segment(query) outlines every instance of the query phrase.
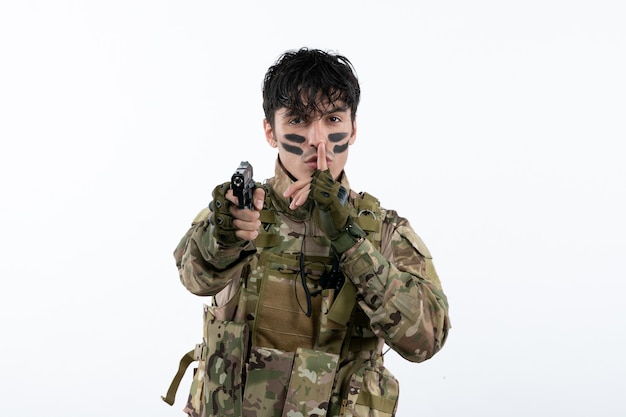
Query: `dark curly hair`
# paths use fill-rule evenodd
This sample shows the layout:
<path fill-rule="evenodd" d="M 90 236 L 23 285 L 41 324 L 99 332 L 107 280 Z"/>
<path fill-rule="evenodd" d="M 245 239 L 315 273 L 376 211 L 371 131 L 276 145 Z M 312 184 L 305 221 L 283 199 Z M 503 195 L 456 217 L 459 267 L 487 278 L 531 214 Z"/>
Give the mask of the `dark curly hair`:
<path fill-rule="evenodd" d="M 311 114 L 319 111 L 320 101 L 332 106 L 336 101 L 343 101 L 351 110 L 351 115 L 353 122 L 355 117 L 360 98 L 360 86 L 353 66 L 349 60 L 344 56 L 315 49 L 301 48 L 302 49 L 288 51 L 281 55 L 274 65 L 269 68 L 264 78 L 263 89 L 263 109 L 267 120 L 273 127 L 275 111 L 284 107 L 289 109 L 296 115 L 304 119 Z"/>

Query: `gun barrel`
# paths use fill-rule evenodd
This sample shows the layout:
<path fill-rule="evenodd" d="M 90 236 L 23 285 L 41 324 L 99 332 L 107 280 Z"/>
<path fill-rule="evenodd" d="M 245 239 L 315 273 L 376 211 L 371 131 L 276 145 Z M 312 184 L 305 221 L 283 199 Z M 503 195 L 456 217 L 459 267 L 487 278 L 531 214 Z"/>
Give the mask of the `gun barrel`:
<path fill-rule="evenodd" d="M 238 208 L 253 208 L 252 199 L 252 195 L 254 190 L 253 169 L 251 164 L 246 161 L 242 161 L 237 169 L 231 178 L 231 188 L 234 194 L 238 199 Z"/>

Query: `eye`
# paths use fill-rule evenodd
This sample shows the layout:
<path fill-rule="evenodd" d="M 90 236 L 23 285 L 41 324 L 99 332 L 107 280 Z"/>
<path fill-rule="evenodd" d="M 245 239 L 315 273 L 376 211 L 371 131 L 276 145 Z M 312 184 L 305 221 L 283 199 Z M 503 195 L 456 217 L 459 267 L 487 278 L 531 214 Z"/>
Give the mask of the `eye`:
<path fill-rule="evenodd" d="M 307 121 L 299 117 L 296 117 L 288 121 L 289 125 L 298 125 L 302 124 L 306 122 Z"/>
<path fill-rule="evenodd" d="M 333 116 L 329 116 L 328 120 L 333 123 L 341 123 L 342 119 L 338 116 L 332 115 Z"/>

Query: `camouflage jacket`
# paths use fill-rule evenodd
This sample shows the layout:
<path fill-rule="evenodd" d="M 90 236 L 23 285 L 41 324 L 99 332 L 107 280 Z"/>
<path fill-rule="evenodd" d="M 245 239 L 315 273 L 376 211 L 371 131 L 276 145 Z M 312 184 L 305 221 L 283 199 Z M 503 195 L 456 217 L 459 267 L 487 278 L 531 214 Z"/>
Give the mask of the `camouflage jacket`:
<path fill-rule="evenodd" d="M 306 316 L 307 296 L 297 278 L 301 266 L 300 255 L 304 254 L 307 283 L 314 294 L 318 286 L 316 269 L 324 271 L 331 259 L 330 243 L 310 217 L 312 201 L 295 210 L 290 210 L 282 193 L 292 181 L 277 161 L 275 176 L 266 181 L 266 207 L 262 213 L 263 231 L 256 240 L 239 247 L 222 247 L 215 242 L 208 219 L 210 212 L 206 209 L 196 218 L 174 252 L 181 282 L 190 292 L 203 296 L 214 296 L 214 304 L 221 306 L 236 304 L 228 315 L 236 315 L 251 326 L 251 347 L 263 347 L 294 352 L 299 348 L 314 349 L 342 354 L 340 364 L 336 373 L 329 415 L 361 415 L 357 412 L 339 414 L 339 401 L 345 405 L 349 392 L 350 374 L 360 373 L 356 364 L 368 360 L 373 368 L 383 372 L 382 350 L 385 343 L 409 361 L 420 362 L 430 358 L 444 345 L 450 325 L 447 301 L 427 248 L 405 219 L 392 210 L 380 209 L 381 225 L 376 241 L 365 240 L 339 262 L 340 270 L 354 292 L 349 298 L 332 295 L 311 298 L 312 315 Z M 341 327 L 324 318 L 333 305 L 351 300 L 355 308 L 339 322 L 348 326 L 339 342 L 333 341 Z M 355 216 L 354 202 L 362 196 L 351 190 L 349 201 Z M 252 297 L 241 297 L 240 292 L 243 286 Z M 345 172 L 341 184 L 350 191 Z M 297 329 L 301 329 L 297 335 L 288 337 Z"/>

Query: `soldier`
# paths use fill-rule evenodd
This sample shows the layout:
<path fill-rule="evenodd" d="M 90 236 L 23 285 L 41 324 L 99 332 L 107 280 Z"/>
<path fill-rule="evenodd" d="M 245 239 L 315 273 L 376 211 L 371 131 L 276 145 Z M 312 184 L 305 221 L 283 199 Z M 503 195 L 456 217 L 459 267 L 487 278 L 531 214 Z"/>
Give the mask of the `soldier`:
<path fill-rule="evenodd" d="M 252 209 L 239 207 L 228 182 L 216 186 L 210 204 L 196 218 L 174 252 L 182 283 L 193 294 L 213 297 L 212 306 L 205 306 L 204 337 L 195 354 L 199 362 L 185 411 L 192 416 L 394 416 L 397 408 L 399 387 L 393 375 L 383 366 L 383 350 L 385 344 L 411 362 L 426 361 L 443 347 L 449 330 L 448 305 L 429 252 L 407 220 L 394 211 L 382 208 L 375 196 L 351 190 L 344 167 L 357 133 L 356 115 L 361 90 L 351 62 L 342 55 L 304 48 L 284 53 L 266 73 L 263 88 L 264 130 L 266 142 L 278 151 L 274 177 L 254 188 Z"/>

